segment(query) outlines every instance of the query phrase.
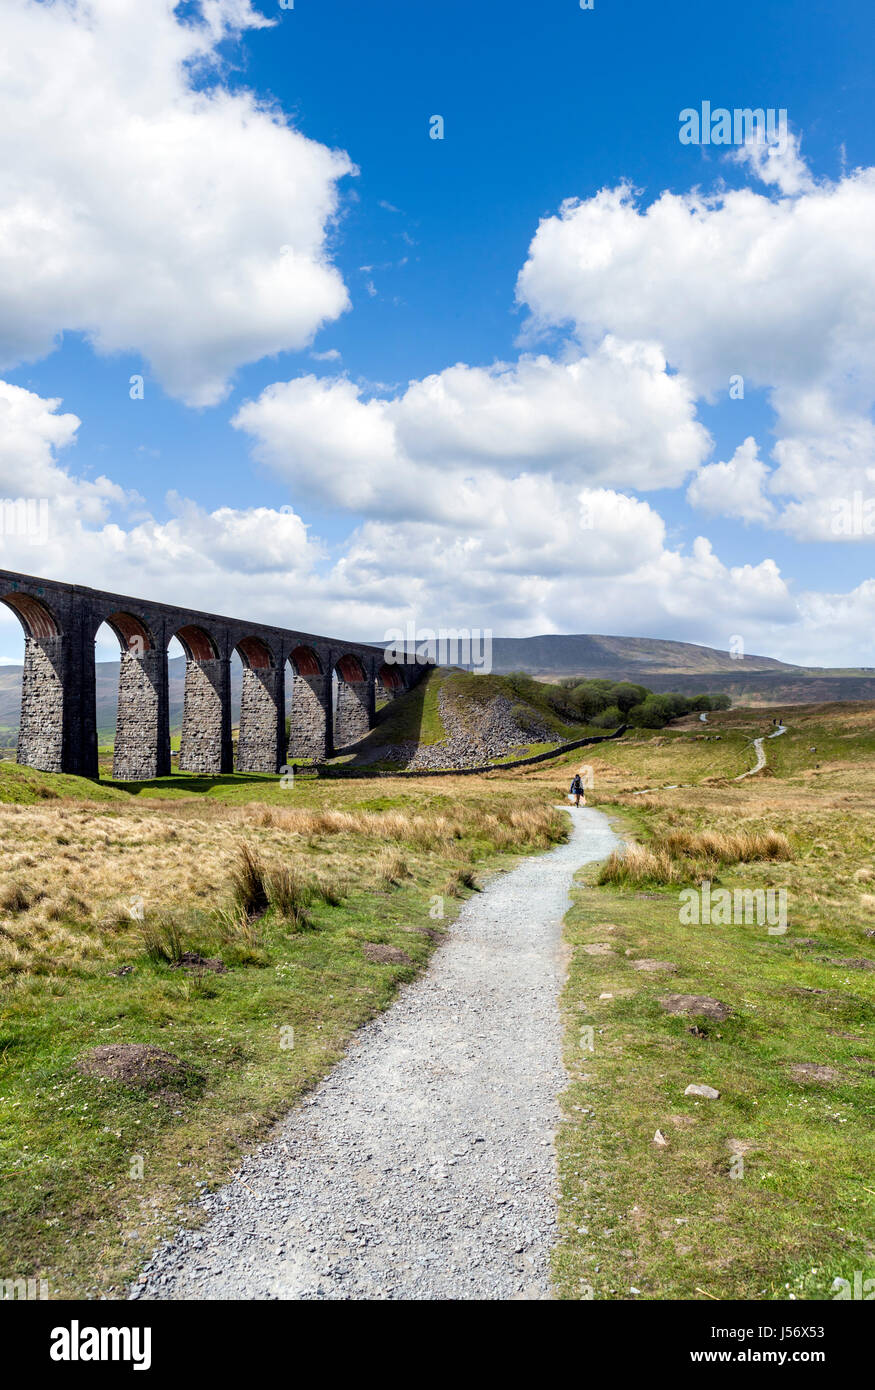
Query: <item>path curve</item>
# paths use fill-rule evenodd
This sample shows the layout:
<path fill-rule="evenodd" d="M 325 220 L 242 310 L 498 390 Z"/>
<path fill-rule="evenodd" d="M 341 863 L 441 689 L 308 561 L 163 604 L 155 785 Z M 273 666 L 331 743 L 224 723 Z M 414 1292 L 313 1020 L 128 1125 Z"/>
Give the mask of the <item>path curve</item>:
<path fill-rule="evenodd" d="M 394 1005 L 356 1034 L 348 1053 L 308 1099 L 278 1126 L 271 1141 L 245 1160 L 234 1181 L 202 1201 L 211 1218 L 199 1231 L 181 1233 L 155 1255 L 130 1296 L 181 1299 L 505 1299 L 550 1297 L 549 1254 L 557 1235 L 554 1136 L 559 1117 L 558 1095 L 567 1081 L 562 1063 L 559 994 L 563 979 L 561 928 L 574 872 L 585 863 L 603 858 L 620 843 L 602 812 L 566 807 L 573 821 L 570 841 L 547 853 L 526 859 L 466 902 L 424 975 L 401 992 Z"/>
<path fill-rule="evenodd" d="M 754 775 L 763 769 L 766 765 L 766 756 L 764 748 L 764 737 L 774 738 L 786 733 L 786 726 L 781 725 L 775 730 L 766 736 L 762 736 L 752 740 L 756 755 L 755 767 L 732 779 L 738 781 Z"/>
<path fill-rule="evenodd" d="M 764 750 L 764 737 L 775 738 L 787 732 L 787 726 L 781 725 L 776 730 L 765 736 L 753 739 L 753 745 L 756 755 L 756 763 L 753 768 L 732 779 L 736 781 L 743 780 L 762 770 L 766 763 L 766 756 Z M 696 784 L 669 784 L 664 786 L 648 788 L 633 791 L 631 795 L 647 795 L 659 791 L 691 788 Z M 704 720 L 706 715 L 702 714 L 700 718 Z"/>

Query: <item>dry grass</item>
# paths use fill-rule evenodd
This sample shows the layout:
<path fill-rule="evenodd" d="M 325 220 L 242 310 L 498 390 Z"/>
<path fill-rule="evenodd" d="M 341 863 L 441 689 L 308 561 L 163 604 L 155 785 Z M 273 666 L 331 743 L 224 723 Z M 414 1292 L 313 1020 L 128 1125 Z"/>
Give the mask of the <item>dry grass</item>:
<path fill-rule="evenodd" d="M 648 845 L 630 844 L 623 853 L 614 851 L 605 862 L 598 879 L 600 885 L 678 884 L 712 874 L 721 867 L 743 862 L 791 860 L 794 854 L 785 834 L 771 830 L 731 832 L 678 830 L 657 833 Z"/>
<path fill-rule="evenodd" d="M 496 800 L 486 785 L 456 787 L 450 804 L 446 782 L 411 787 L 408 806 L 383 810 L 322 808 L 250 803 L 235 805 L 202 797 L 105 802 L 59 799 L 26 805 L 0 804 L 0 972 L 16 976 L 75 968 L 79 963 L 114 960 L 125 941 L 130 952 L 143 949 L 137 919 L 142 909 L 151 923 L 167 912 L 184 916 L 194 910 L 222 916 L 222 930 L 241 952 L 258 952 L 257 934 L 243 927 L 240 917 L 255 919 L 273 900 L 289 903 L 298 894 L 337 907 L 353 892 L 383 891 L 443 871 L 486 854 L 548 847 L 564 834 L 563 817 L 534 797 Z M 335 798 L 349 791 L 329 784 L 306 790 L 306 795 Z M 290 923 L 301 922 L 301 910 L 288 906 Z M 289 871 L 289 885 L 281 881 L 281 868 Z"/>
<path fill-rule="evenodd" d="M 405 878 L 410 877 L 410 871 L 403 855 L 397 848 L 384 847 L 377 856 L 376 869 L 378 882 L 385 889 L 397 887 Z"/>
<path fill-rule="evenodd" d="M 773 830 L 759 831 L 754 830 L 737 832 L 715 831 L 699 832 L 686 829 L 670 831 L 657 837 L 658 846 L 673 857 L 709 858 L 724 864 L 762 860 L 789 860 L 793 857 L 790 843 L 785 834 Z"/>
<path fill-rule="evenodd" d="M 647 883 L 670 884 L 683 882 L 688 876 L 687 869 L 678 865 L 664 849 L 656 850 L 637 844 L 629 844 L 624 852 L 613 851 L 604 863 L 597 880 L 599 884 L 621 886 Z"/>
<path fill-rule="evenodd" d="M 236 860 L 230 874 L 231 884 L 232 902 L 239 912 L 247 917 L 252 918 L 262 914 L 268 908 L 270 901 L 267 880 L 267 872 L 256 850 L 248 843 L 244 841 L 238 845 Z"/>

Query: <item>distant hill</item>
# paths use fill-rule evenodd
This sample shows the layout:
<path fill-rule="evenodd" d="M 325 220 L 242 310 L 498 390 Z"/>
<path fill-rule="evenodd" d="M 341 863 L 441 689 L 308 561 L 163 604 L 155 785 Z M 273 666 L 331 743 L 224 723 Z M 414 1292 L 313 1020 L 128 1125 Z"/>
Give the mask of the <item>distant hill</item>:
<path fill-rule="evenodd" d="M 492 670 L 500 675 L 520 670 L 549 681 L 574 676 L 638 681 L 657 691 L 675 690 L 689 695 L 724 690 L 738 704 L 818 703 L 823 701 L 875 700 L 875 668 L 832 669 L 802 667 L 757 654 L 746 654 L 740 659 L 726 651 L 674 640 L 585 634 L 546 634 L 523 638 L 494 638 L 492 644 Z"/>
<path fill-rule="evenodd" d="M 520 668 L 542 675 L 604 675 L 607 679 L 623 678 L 628 674 L 663 673 L 706 674 L 711 672 L 736 671 L 743 664 L 748 670 L 790 672 L 800 669 L 767 657 L 747 654 L 741 662 L 725 652 L 705 646 L 669 640 L 595 635 L 563 635 L 552 634 L 525 638 L 493 638 L 493 668 L 498 674 Z"/>

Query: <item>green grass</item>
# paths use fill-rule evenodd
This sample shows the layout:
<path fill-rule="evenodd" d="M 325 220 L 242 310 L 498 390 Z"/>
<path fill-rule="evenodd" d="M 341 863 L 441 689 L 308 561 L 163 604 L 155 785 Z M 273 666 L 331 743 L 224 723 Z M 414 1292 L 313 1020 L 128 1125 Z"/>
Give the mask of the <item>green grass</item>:
<path fill-rule="evenodd" d="M 475 879 L 514 863 L 516 857 L 564 835 L 563 818 L 543 815 L 543 798 L 533 789 L 506 808 L 494 808 L 492 788 L 419 783 L 387 796 L 385 782 L 296 782 L 294 791 L 282 791 L 277 778 L 215 779 L 195 796 L 196 778 L 171 778 L 186 785 L 180 803 L 173 788 L 97 788 L 85 780 L 6 771 L 3 787 L 21 803 L 4 810 L 4 880 L 24 886 L 23 902 L 0 921 L 0 1269 L 48 1280 L 52 1297 L 119 1296 L 155 1245 L 180 1223 L 198 1220 L 193 1197 L 226 1181 L 233 1164 L 340 1059 L 356 1028 L 391 1003 L 399 984 L 418 973 Z M 157 1044 L 194 1068 L 192 1085 L 167 1093 L 80 1075 L 75 1061 L 94 1046 L 111 1043 Z M 259 855 L 267 872 L 268 911 L 245 920 L 232 906 L 232 868 L 241 838 Z M 393 944 L 408 954 L 410 965 L 371 964 L 361 952 L 365 941 Z M 171 965 L 183 950 L 224 961 L 226 973 L 189 973 Z M 510 820 L 526 804 L 536 813 L 534 839 Z M 249 880 L 237 890 L 238 904 L 261 910 L 262 901 Z M 318 819 L 335 811 L 364 813 L 354 825 Z M 147 905 L 142 924 L 125 909 L 132 893 Z M 284 812 L 309 809 L 317 817 L 300 828 Z M 56 799 L 40 797 L 35 788 L 56 784 L 64 793 Z M 63 903 L 60 914 L 45 915 L 46 892 Z M 430 914 L 437 895 L 443 902 L 443 919 Z"/>
<path fill-rule="evenodd" d="M 340 909 L 318 904 L 311 906 L 312 930 L 294 934 L 272 914 L 261 921 L 253 958 L 234 961 L 234 950 L 223 951 L 232 962 L 227 974 L 197 978 L 149 959 L 145 949 L 129 959 L 133 973 L 115 978 L 103 962 L 59 974 L 30 976 L 5 998 L 0 1023 L 0 1153 L 3 1269 L 27 1270 L 49 1279 L 52 1296 L 95 1296 L 108 1290 L 117 1293 L 172 1223 L 177 1207 L 225 1179 L 234 1160 L 339 1059 L 352 1031 L 390 1002 L 399 983 L 417 973 L 433 947 L 430 938 L 415 930 L 426 920 L 421 884 L 386 895 L 356 894 Z M 79 1076 L 73 1063 L 91 1046 L 120 1041 L 158 1044 L 193 1065 L 204 1084 L 189 1094 L 158 1096 L 122 1084 Z M 364 940 L 400 945 L 414 961 L 413 967 L 370 964 L 360 952 Z M 215 933 L 192 917 L 184 930 L 185 948 L 216 952 Z M 133 1156 L 144 1156 L 143 1179 L 130 1177 Z M 281 1028 L 294 1029 L 294 1047 L 283 1049 Z"/>
<path fill-rule="evenodd" d="M 716 748 L 681 736 L 606 748 L 595 800 L 621 816 L 628 836 L 649 844 L 657 834 L 775 830 L 789 836 L 793 859 L 711 866 L 714 887 L 787 889 L 788 933 L 769 937 L 766 925 L 683 925 L 679 919 L 679 887 L 597 887 L 598 867 L 585 870 L 565 926 L 571 957 L 564 1003 L 567 1063 L 571 1075 L 558 1144 L 561 1185 L 561 1237 L 553 1263 L 561 1298 L 744 1299 L 830 1298 L 835 1278 L 875 1277 L 875 1201 L 873 1125 L 875 1118 L 875 972 L 842 964 L 843 959 L 875 959 L 873 900 L 867 899 L 875 838 L 875 742 L 847 709 L 837 729 L 803 714 L 789 734 L 766 743 L 771 773 L 740 783 L 709 785 L 703 756 Z M 669 1015 L 657 1000 L 668 992 L 714 996 L 733 1010 L 724 1023 Z M 728 766 L 742 748 L 738 740 L 769 731 L 770 723 L 733 710 L 716 751 Z M 632 799 L 623 788 L 660 782 L 697 782 L 690 790 Z M 828 1067 L 836 1074 L 829 1084 L 795 1078 L 791 1067 L 802 1062 Z M 674 964 L 675 973 L 640 973 L 631 963 L 642 956 Z M 691 1083 L 707 1083 L 722 1093 L 716 1102 L 684 1096 Z M 811 744 L 823 758 L 820 774 L 812 774 Z M 594 1028 L 593 1051 L 581 1046 L 585 1026 Z M 613 954 L 589 954 L 584 946 L 606 944 Z M 669 1141 L 665 1148 L 653 1142 L 658 1128 Z"/>
<path fill-rule="evenodd" d="M 11 804 L 32 804 L 42 801 L 53 801 L 61 798 L 84 799 L 99 801 L 124 800 L 124 793 L 119 789 L 122 784 L 115 785 L 64 774 L 48 774 L 8 761 L 1 761 L 0 766 L 0 803 Z"/>

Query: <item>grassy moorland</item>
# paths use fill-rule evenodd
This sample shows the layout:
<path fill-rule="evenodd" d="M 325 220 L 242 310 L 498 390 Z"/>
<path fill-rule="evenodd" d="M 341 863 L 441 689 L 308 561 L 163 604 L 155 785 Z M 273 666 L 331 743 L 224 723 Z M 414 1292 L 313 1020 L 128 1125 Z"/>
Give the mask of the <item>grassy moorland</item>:
<path fill-rule="evenodd" d="M 47 1278 L 52 1296 L 121 1295 L 125 1282 L 200 1189 L 226 1180 L 236 1160 L 339 1059 L 358 1026 L 390 1003 L 400 983 L 415 977 L 479 874 L 561 839 L 565 827 L 536 787 L 498 806 L 487 788 L 465 779 L 450 793 L 446 783 L 306 782 L 284 789 L 276 777 L 173 778 L 133 791 L 3 765 L 0 772 L 0 1145 L 0 1264 L 5 1276 Z M 79 1064 L 92 1048 L 116 1043 L 158 1046 L 184 1063 L 187 1071 L 165 1082 L 145 1074 L 110 1080 L 80 1073 Z"/>
<path fill-rule="evenodd" d="M 97 784 L 0 765 L 0 1265 L 7 1274 L 46 1276 L 53 1294 L 115 1295 L 200 1189 L 224 1181 L 240 1156 L 339 1059 L 360 1024 L 390 1003 L 399 984 L 419 971 L 475 878 L 552 844 L 563 829 L 553 807 L 582 762 L 593 768 L 595 802 L 641 847 L 627 859 L 583 872 L 566 925 L 569 967 L 564 1002 L 568 1079 L 558 1144 L 562 1227 L 553 1270 L 562 1298 L 823 1299 L 836 1278 L 875 1277 L 873 1155 L 875 976 L 875 706 L 823 706 L 783 710 L 788 733 L 766 742 L 768 768 L 751 778 L 732 780 L 755 764 L 752 739 L 771 732 L 773 714 L 735 710 L 586 749 L 533 768 L 458 778 L 281 782 L 259 776 L 169 777 L 147 785 Z M 788 930 L 776 936 L 754 921 L 686 926 L 679 918 L 679 893 L 705 879 L 719 887 L 787 891 Z M 159 1045 L 190 1068 L 170 1086 L 96 1079 L 77 1069 L 88 1049 L 117 1042 Z M 669 993 L 709 996 L 727 1007 L 724 1019 L 667 1013 L 659 1001 Z M 715 1087 L 718 1101 L 685 1096 L 690 1083 Z"/>
<path fill-rule="evenodd" d="M 766 741 L 767 769 L 738 783 L 731 779 L 754 764 L 750 740 L 771 731 L 771 718 L 740 710 L 709 716 L 709 723 L 593 749 L 594 786 L 588 800 L 610 813 L 642 851 L 582 874 L 566 929 L 571 955 L 565 999 L 566 1057 L 570 1075 L 559 1142 L 562 1233 L 554 1263 L 558 1295 L 565 1298 L 802 1299 L 830 1298 L 835 1278 L 875 1277 L 875 851 L 875 711 L 871 705 L 806 707 L 784 711 L 788 734 Z M 679 893 L 708 879 L 715 889 L 786 890 L 787 931 L 776 935 L 750 917 L 724 925 L 681 922 Z M 673 1015 L 659 1002 L 671 993 L 711 997 L 730 1009 L 722 1021 L 697 1012 Z M 705 1084 L 721 1092 L 717 1101 L 684 1095 L 689 1084 Z M 636 790 L 691 783 L 638 796 Z"/>

